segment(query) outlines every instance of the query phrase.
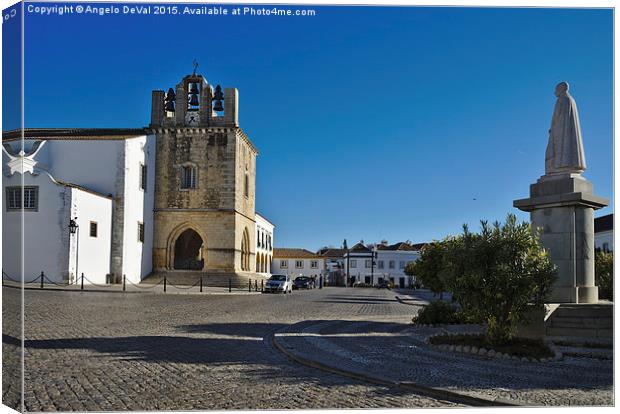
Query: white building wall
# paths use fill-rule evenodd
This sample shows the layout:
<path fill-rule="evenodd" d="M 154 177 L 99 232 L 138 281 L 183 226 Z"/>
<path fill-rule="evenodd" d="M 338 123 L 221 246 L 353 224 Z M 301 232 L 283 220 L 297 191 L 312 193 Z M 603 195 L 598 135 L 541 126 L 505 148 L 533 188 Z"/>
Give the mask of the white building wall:
<path fill-rule="evenodd" d="M 69 188 L 55 184 L 49 176 L 44 173 L 33 175 L 29 173 L 24 173 L 23 178 L 25 186 L 38 186 L 38 211 L 24 211 L 23 237 L 24 249 L 24 280 L 28 282 L 38 277 L 42 270 L 50 280 L 59 283 L 66 277 L 69 254 L 68 233 L 67 227 L 70 213 L 71 197 Z M 3 225 L 2 262 L 3 270 L 12 280 L 21 278 L 22 248 L 22 211 L 7 211 L 6 186 L 22 186 L 22 175 L 17 173 L 7 177 L 6 170 L 3 179 L 3 196 L 2 215 Z"/>
<path fill-rule="evenodd" d="M 370 259 L 370 254 L 357 256 L 352 252 L 349 262 L 351 266 L 349 270 L 349 276 L 355 278 L 355 283 L 368 283 L 372 285 L 377 285 L 382 278 L 393 282 L 395 286 L 399 286 L 401 278 L 404 278 L 404 283 L 405 287 L 409 287 L 415 280 L 404 273 L 404 267 L 410 262 L 414 262 L 420 257 L 420 253 L 416 251 L 377 250 L 374 269 L 371 268 Z M 345 257 L 344 262 L 344 270 L 346 275 L 347 269 L 347 261 Z M 390 262 L 394 262 L 394 267 L 390 269 Z M 383 267 L 380 266 L 382 261 Z"/>
<path fill-rule="evenodd" d="M 110 257 L 112 210 L 112 199 L 75 188 L 71 188 L 71 200 L 72 210 L 71 217 L 75 218 L 79 227 L 79 233 L 70 236 L 70 257 L 68 265 L 69 280 L 80 283 L 82 272 L 85 278 L 84 284 L 106 284 L 106 276 L 110 271 Z M 90 222 L 97 222 L 97 233 L 95 238 L 90 236 Z M 65 225 L 64 233 L 68 233 L 68 229 Z M 77 255 L 79 250 L 79 259 Z"/>
<path fill-rule="evenodd" d="M 47 169 L 54 178 L 79 185 L 93 190 L 105 195 L 116 193 L 116 181 L 122 172 L 117 170 L 117 161 L 122 155 L 126 140 L 48 140 L 36 158 L 40 163 L 38 167 Z"/>
<path fill-rule="evenodd" d="M 153 218 L 155 183 L 155 136 L 145 136 L 136 138 L 125 140 L 125 165 L 124 198 L 125 202 L 124 211 L 123 251 L 123 272 L 129 281 L 138 283 L 152 272 Z M 145 191 L 140 188 L 141 163 L 147 166 L 147 187 Z M 138 238 L 138 222 L 144 223 L 144 243 L 140 242 Z"/>
<path fill-rule="evenodd" d="M 272 274 L 282 274 L 291 276 L 293 280 L 298 276 L 316 277 L 318 282 L 319 277 L 323 275 L 325 266 L 323 258 L 280 258 L 274 257 L 271 270 Z M 302 261 L 302 267 L 296 267 L 296 261 Z M 316 267 L 312 267 L 312 262 L 316 262 Z"/>
<path fill-rule="evenodd" d="M 275 226 L 260 214 L 256 213 L 255 217 L 256 223 L 255 231 L 256 237 L 256 249 L 257 265 L 264 259 L 264 271 L 260 270 L 258 265 L 256 272 L 268 275 L 270 274 L 273 257 L 274 235 L 274 230 Z"/>

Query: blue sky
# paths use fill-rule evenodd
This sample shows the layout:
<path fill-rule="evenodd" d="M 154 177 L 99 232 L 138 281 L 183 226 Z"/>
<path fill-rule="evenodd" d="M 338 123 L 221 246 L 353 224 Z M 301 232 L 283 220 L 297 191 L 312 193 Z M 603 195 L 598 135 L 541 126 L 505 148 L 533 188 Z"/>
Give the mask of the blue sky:
<path fill-rule="evenodd" d="M 531 183 L 544 173 L 544 155 L 557 81 L 568 80 L 579 109 L 588 167 L 585 176 L 593 181 L 596 194 L 612 199 L 613 12 L 609 10 L 381 7 L 315 7 L 315 17 L 100 16 L 72 15 L 44 17 L 26 13 L 25 123 L 27 127 L 142 127 L 149 123 L 151 89 L 167 89 L 191 71 L 194 57 L 200 62 L 200 72 L 212 83 L 240 89 L 240 123 L 260 151 L 257 170 L 257 209 L 276 224 L 276 246 L 316 248 L 326 245 L 339 245 L 345 237 L 352 244 L 359 239 L 422 242 L 459 232 L 463 222 L 477 230 L 479 219 L 497 220 L 512 212 L 525 220 L 529 216 L 512 208 L 512 200 L 526 197 Z M 612 205 L 596 214 L 612 213 Z M 3 128 L 15 127 L 7 120 Z"/>

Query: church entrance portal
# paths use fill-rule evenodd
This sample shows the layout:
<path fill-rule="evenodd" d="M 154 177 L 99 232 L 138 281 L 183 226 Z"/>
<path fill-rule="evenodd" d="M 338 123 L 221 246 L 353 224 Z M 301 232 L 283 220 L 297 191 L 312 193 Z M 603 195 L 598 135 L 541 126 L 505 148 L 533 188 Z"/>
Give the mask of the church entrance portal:
<path fill-rule="evenodd" d="M 204 259 L 202 255 L 203 240 L 197 232 L 191 229 L 187 229 L 176 240 L 174 249 L 174 269 L 179 270 L 202 270 L 204 266 Z"/>

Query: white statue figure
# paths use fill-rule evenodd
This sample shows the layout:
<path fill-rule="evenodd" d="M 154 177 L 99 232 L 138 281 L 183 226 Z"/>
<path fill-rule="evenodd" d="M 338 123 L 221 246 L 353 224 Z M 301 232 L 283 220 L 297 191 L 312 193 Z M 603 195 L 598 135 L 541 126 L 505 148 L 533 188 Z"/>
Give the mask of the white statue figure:
<path fill-rule="evenodd" d="M 552 120 L 545 160 L 545 174 L 570 173 L 581 173 L 586 170 L 586 164 L 578 114 L 575 100 L 572 97 L 568 92 L 569 86 L 567 82 L 561 82 L 556 86 L 555 93 L 557 97 Z"/>

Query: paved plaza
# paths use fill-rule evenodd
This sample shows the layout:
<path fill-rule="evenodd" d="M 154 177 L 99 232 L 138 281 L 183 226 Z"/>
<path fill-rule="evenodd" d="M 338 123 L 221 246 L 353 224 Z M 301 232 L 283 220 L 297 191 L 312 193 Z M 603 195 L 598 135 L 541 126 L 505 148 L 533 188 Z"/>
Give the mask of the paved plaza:
<path fill-rule="evenodd" d="M 271 334 L 291 324 L 306 320 L 356 319 L 360 320 L 409 319 L 414 308 L 397 303 L 391 291 L 372 291 L 376 300 L 359 300 L 359 289 L 328 289 L 298 292 L 288 295 L 166 295 L 46 291 L 25 291 L 26 308 L 25 401 L 27 411 L 74 410 L 146 410 L 233 409 L 426 407 L 456 405 L 409 391 L 370 384 L 296 364 L 274 348 L 269 341 Z M 19 319 L 19 290 L 5 287 L 3 291 L 5 322 L 5 372 L 10 372 L 18 363 L 19 334 L 15 326 L 8 326 Z M 2 396 L 7 404 L 14 404 L 19 393 L 18 381 L 6 381 Z"/>
<path fill-rule="evenodd" d="M 370 382 L 330 372 L 290 359 L 273 343 L 286 341 L 290 351 L 318 361 L 354 371 L 360 369 L 372 377 L 395 375 L 399 381 L 411 380 L 456 390 L 477 387 L 476 395 L 495 396 L 491 377 L 506 378 L 502 371 L 528 372 L 537 376 L 538 366 L 505 366 L 503 361 L 488 363 L 480 360 L 467 372 L 467 357 L 442 356 L 431 359 L 421 340 L 427 331 L 411 332 L 410 318 L 429 297 L 423 294 L 413 298 L 391 290 L 340 288 L 296 292 L 291 295 L 245 295 L 225 294 L 197 295 L 137 294 L 26 290 L 25 322 L 25 408 L 29 411 L 244 409 L 443 407 L 462 405 L 462 400 L 430 394 L 419 390 Z M 504 386 L 517 386 L 497 395 L 519 403 L 552 404 L 584 403 L 586 397 L 591 404 L 611 403 L 613 385 L 612 360 L 565 356 L 564 366 L 553 365 L 562 375 L 587 377 L 584 391 L 573 387 L 555 388 L 537 400 L 532 397 L 543 384 L 543 379 L 528 387 L 524 383 L 504 381 Z M 5 286 L 3 290 L 4 404 L 13 405 L 18 401 L 19 379 L 11 374 L 19 364 L 19 290 Z M 458 379 L 448 384 L 445 369 L 467 373 L 472 382 L 468 385 Z"/>

